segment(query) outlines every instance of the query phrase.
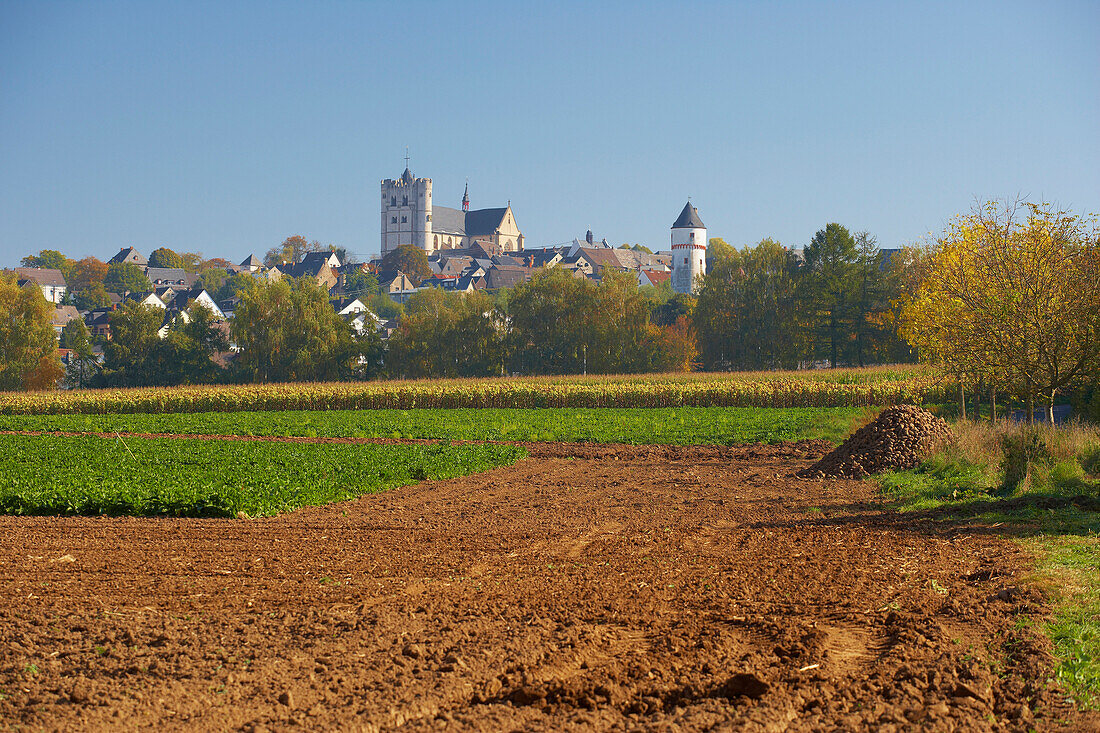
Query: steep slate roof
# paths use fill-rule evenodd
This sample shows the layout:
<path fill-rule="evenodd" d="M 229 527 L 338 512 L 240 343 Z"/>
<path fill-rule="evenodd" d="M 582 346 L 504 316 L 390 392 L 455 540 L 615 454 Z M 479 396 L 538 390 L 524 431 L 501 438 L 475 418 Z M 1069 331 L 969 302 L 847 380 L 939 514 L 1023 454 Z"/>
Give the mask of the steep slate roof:
<path fill-rule="evenodd" d="M 442 206 L 432 206 L 432 233 L 448 234 L 466 236 L 466 213 L 460 210 Z"/>
<path fill-rule="evenodd" d="M 471 211 L 466 214 L 465 223 L 467 236 L 485 235 L 494 233 L 503 221 L 507 208 L 493 208 Z"/>
<path fill-rule="evenodd" d="M 241 267 L 258 268 L 262 268 L 263 264 L 261 260 L 257 258 L 254 254 L 252 254 L 238 265 Z"/>
<path fill-rule="evenodd" d="M 42 268 L 19 267 L 15 269 L 17 276 L 20 280 L 27 280 L 32 281 L 41 286 L 66 287 L 66 283 L 62 274 L 58 269 Z"/>
<path fill-rule="evenodd" d="M 148 267 L 146 270 L 146 276 L 153 284 L 157 284 L 158 279 L 162 284 L 187 283 L 187 273 L 181 268 L 166 268 Z"/>
<path fill-rule="evenodd" d="M 148 264 L 147 259 L 132 247 L 123 248 L 107 262 L 107 264 L 128 262 L 143 266 Z"/>
<path fill-rule="evenodd" d="M 503 220 L 508 207 L 476 210 L 467 212 L 443 206 L 432 206 L 432 229 L 434 233 L 468 236 L 491 235 L 499 228 Z"/>
<path fill-rule="evenodd" d="M 52 325 L 57 326 L 63 326 L 73 320 L 81 317 L 75 306 L 67 305 L 65 306 L 57 306 L 51 315 Z"/>
<path fill-rule="evenodd" d="M 691 205 L 690 200 L 685 206 L 681 213 L 671 228 L 705 228 L 705 227 L 698 215 L 697 209 Z"/>

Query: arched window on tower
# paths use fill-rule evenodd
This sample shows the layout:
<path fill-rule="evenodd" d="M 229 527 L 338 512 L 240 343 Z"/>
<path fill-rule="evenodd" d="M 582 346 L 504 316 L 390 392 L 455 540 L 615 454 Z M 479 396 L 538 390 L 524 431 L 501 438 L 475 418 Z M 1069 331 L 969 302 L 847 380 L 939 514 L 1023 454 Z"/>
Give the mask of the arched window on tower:
<path fill-rule="evenodd" d="M 693 243 L 695 242 L 695 232 L 691 232 L 689 236 L 689 241 Z"/>
<path fill-rule="evenodd" d="M 391 199 L 391 206 L 396 206 L 396 196 L 392 196 Z"/>
<path fill-rule="evenodd" d="M 408 206 L 408 196 L 406 195 L 407 196 L 403 196 L 402 205 Z"/>

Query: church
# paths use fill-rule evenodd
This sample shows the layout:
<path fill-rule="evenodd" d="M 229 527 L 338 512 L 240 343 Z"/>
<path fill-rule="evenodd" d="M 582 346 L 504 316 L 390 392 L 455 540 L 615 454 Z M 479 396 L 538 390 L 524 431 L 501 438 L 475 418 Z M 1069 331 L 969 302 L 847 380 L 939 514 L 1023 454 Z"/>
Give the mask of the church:
<path fill-rule="evenodd" d="M 470 210 L 469 205 L 468 185 L 462 200 L 462 210 L 432 204 L 432 179 L 414 177 L 407 166 L 400 179 L 386 179 L 381 182 L 381 257 L 402 244 L 412 244 L 430 253 L 440 250 L 465 249 L 477 243 L 489 245 L 503 252 L 523 250 L 524 237 L 517 225 L 509 203 L 506 207 Z"/>

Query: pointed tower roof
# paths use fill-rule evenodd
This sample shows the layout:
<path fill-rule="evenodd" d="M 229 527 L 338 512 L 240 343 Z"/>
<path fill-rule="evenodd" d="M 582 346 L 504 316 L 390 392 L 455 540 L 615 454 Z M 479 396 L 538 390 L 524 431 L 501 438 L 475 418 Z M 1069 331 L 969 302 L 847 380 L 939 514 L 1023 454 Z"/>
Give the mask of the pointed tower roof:
<path fill-rule="evenodd" d="M 401 181 L 405 183 L 411 183 L 414 181 L 414 177 L 409 168 L 407 166 L 402 175 Z"/>
<path fill-rule="evenodd" d="M 705 226 L 698 215 L 697 209 L 691 205 L 690 200 L 685 206 L 677 219 L 673 224 L 671 228 L 696 228 L 705 229 Z"/>
<path fill-rule="evenodd" d="M 469 210 L 468 182 L 467 181 L 462 201 L 462 208 L 464 212 Z"/>

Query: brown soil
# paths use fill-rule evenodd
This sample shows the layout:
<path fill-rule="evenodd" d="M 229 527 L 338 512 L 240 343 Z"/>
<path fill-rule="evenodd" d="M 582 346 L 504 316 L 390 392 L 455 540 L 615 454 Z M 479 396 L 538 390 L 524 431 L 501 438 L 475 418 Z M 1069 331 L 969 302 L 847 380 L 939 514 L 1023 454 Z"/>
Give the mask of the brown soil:
<path fill-rule="evenodd" d="M 0 518 L 0 728 L 115 730 L 437 729 L 939 730 L 1015 730 L 1092 726 L 1048 686 L 1050 654 L 1028 625 L 1046 613 L 1045 602 L 1020 577 L 1029 562 L 1014 545 L 983 530 L 897 515 L 880 506 L 869 483 L 800 479 L 793 475 L 825 451 L 820 443 L 734 448 L 687 448 L 542 445 L 513 467 L 266 519 Z"/>

